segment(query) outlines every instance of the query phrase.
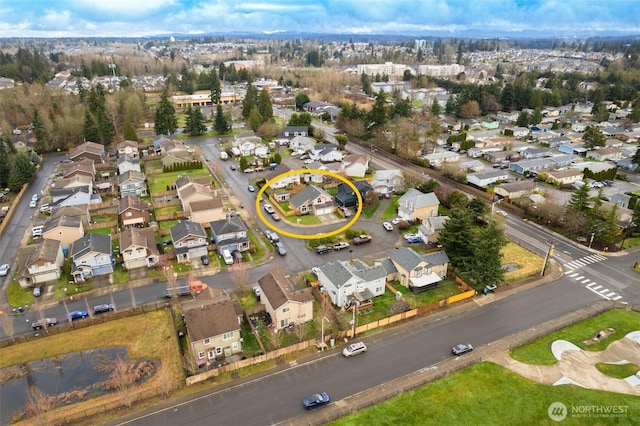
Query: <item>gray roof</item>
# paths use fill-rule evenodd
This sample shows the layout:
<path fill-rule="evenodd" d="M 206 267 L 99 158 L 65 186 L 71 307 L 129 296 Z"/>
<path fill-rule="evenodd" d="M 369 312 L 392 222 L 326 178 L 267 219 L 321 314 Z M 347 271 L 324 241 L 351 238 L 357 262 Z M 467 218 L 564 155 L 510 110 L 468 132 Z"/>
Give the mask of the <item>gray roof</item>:
<path fill-rule="evenodd" d="M 414 210 L 426 206 L 439 205 L 440 203 L 437 197 L 434 193 L 424 193 L 414 188 L 410 188 L 398 201 L 398 206 L 410 206 Z"/>
<path fill-rule="evenodd" d="M 171 236 L 173 241 L 176 242 L 181 240 L 190 235 L 201 237 L 206 239 L 207 235 L 204 229 L 201 224 L 187 220 L 185 220 L 177 224 L 170 229 Z"/>
<path fill-rule="evenodd" d="M 230 219 L 228 218 L 211 222 L 210 221 L 210 226 L 213 234 L 217 236 L 231 233 L 235 233 L 248 230 L 247 229 L 243 222 L 238 218 L 234 218 Z"/>
<path fill-rule="evenodd" d="M 384 269 L 387 275 L 392 273 L 397 272 L 397 269 L 393 263 L 390 258 L 386 257 L 385 258 L 379 259 L 375 261 L 375 262 L 380 264 Z"/>
<path fill-rule="evenodd" d="M 56 218 L 51 218 L 44 223 L 43 229 L 43 233 L 45 233 L 60 226 L 61 227 L 73 228 L 76 229 L 81 227 L 81 217 L 77 216 L 60 216 Z"/>
<path fill-rule="evenodd" d="M 80 192 L 89 193 L 89 186 L 77 186 L 79 187 L 61 188 L 52 188 L 50 192 L 51 198 L 57 198 L 64 197 L 65 199 L 75 194 Z"/>
<path fill-rule="evenodd" d="M 423 256 L 421 257 L 428 262 L 430 266 L 439 265 L 443 265 L 449 263 L 450 261 L 445 251 L 439 251 L 421 255 Z"/>
<path fill-rule="evenodd" d="M 399 265 L 404 269 L 408 271 L 415 269 L 420 263 L 424 262 L 424 258 L 417 253 L 413 250 L 407 247 L 400 247 L 388 251 L 389 256 L 393 262 Z"/>
<path fill-rule="evenodd" d="M 291 196 L 290 202 L 292 205 L 297 207 L 303 205 L 306 201 L 312 200 L 321 195 L 328 195 L 324 190 L 318 187 L 309 184 L 306 188 L 296 194 L 292 198 Z"/>
<path fill-rule="evenodd" d="M 330 262 L 320 267 L 320 269 L 335 286 L 339 288 L 346 284 L 351 278 L 356 277 L 360 281 L 369 282 L 386 276 L 387 274 L 383 265 L 368 266 L 362 262 L 358 261 L 358 267 L 355 267 L 347 262 L 343 261 L 339 261 L 334 263 Z"/>
<path fill-rule="evenodd" d="M 71 250 L 71 258 L 82 257 L 82 256 L 93 251 L 110 255 L 112 251 L 111 239 L 111 235 L 90 233 L 73 242 Z"/>

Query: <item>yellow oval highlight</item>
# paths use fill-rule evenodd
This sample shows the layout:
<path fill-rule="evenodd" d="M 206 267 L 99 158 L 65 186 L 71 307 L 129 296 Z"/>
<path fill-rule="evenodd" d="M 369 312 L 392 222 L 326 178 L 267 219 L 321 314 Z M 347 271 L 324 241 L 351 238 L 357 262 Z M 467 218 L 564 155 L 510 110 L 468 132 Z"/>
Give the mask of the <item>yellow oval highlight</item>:
<path fill-rule="evenodd" d="M 355 223 L 361 214 L 363 204 L 361 195 L 353 183 L 344 177 L 336 173 L 317 169 L 295 169 L 281 174 L 266 182 L 264 186 L 259 191 L 256 198 L 256 210 L 259 217 L 269 228 L 285 236 L 300 239 L 319 239 L 336 235 L 345 231 Z M 298 174 L 305 174 L 312 173 L 326 175 L 337 179 L 347 184 L 353 190 L 357 197 L 358 201 L 358 208 L 353 218 L 347 224 L 336 230 L 330 232 L 311 235 L 305 235 L 286 231 L 275 226 L 265 219 L 260 204 L 260 200 L 267 188 L 277 181 L 285 177 Z M 283 217 L 283 221 L 287 219 Z M 307 229 L 313 229 L 311 227 Z"/>

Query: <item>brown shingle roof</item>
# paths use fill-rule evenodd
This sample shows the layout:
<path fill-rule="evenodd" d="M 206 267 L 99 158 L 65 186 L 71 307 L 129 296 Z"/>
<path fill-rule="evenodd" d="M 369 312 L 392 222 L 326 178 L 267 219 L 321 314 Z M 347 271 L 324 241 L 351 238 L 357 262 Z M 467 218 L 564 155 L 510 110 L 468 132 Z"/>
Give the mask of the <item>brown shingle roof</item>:
<path fill-rule="evenodd" d="M 223 204 L 221 198 L 211 198 L 211 199 L 195 201 L 190 204 L 191 211 L 192 213 L 202 211 L 206 211 L 206 210 L 222 208 Z"/>
<path fill-rule="evenodd" d="M 151 254 L 159 254 L 155 240 L 154 230 L 151 228 L 138 228 L 132 227 L 126 229 L 120 233 L 120 250 L 123 251 L 134 245 L 142 247 L 146 247 Z"/>
<path fill-rule="evenodd" d="M 277 274 L 269 273 L 258 281 L 264 295 L 274 309 L 277 309 L 289 301 L 304 303 L 312 300 L 311 288 L 305 288 L 301 290 L 295 290 L 289 285 L 281 274 Z"/>
<path fill-rule="evenodd" d="M 129 195 L 119 200 L 119 214 L 121 214 L 127 210 L 127 209 L 131 209 L 141 211 L 148 211 L 149 207 L 147 203 L 141 202 L 139 198 L 131 195 Z"/>
<path fill-rule="evenodd" d="M 240 307 L 233 300 L 226 300 L 221 302 L 199 306 L 184 311 L 185 322 L 190 338 L 192 342 L 220 335 L 241 329 L 238 318 L 241 313 Z"/>

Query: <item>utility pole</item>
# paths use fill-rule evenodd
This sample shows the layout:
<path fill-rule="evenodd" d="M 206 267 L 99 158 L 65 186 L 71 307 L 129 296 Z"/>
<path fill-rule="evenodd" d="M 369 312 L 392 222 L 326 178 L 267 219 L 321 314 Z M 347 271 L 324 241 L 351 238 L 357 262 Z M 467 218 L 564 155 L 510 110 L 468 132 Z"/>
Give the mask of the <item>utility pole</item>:
<path fill-rule="evenodd" d="M 325 346 L 324 329 L 324 323 L 325 319 L 329 324 L 330 322 L 330 320 L 323 316 L 322 319 L 321 324 L 322 322 L 322 330 L 321 335 L 322 333 L 321 342 L 321 351 L 324 351 Z"/>
<path fill-rule="evenodd" d="M 546 269 L 547 264 L 550 257 L 553 256 L 554 250 L 554 244 L 550 242 L 549 244 L 549 248 L 546 254 L 540 275 L 543 276 Z"/>

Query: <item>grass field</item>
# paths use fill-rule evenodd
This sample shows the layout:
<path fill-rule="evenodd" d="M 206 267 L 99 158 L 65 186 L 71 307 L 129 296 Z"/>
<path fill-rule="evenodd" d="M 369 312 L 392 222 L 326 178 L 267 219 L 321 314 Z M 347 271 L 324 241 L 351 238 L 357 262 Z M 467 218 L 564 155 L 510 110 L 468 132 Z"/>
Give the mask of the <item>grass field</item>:
<path fill-rule="evenodd" d="M 205 168 L 195 170 L 179 171 L 166 173 L 150 174 L 147 177 L 147 181 L 149 192 L 152 194 L 167 191 L 167 188 L 172 186 L 175 180 L 182 175 L 188 175 L 192 177 L 196 177 L 209 176 L 209 171 Z"/>
<path fill-rule="evenodd" d="M 637 365 L 631 363 L 623 364 L 619 364 L 597 363 L 596 366 L 597 370 L 606 375 L 615 378 L 620 379 L 624 379 L 633 375 L 637 373 L 640 369 Z"/>
<path fill-rule="evenodd" d="M 329 424 L 338 426 L 383 425 L 548 425 L 556 424 L 571 425 L 637 424 L 640 407 L 640 398 L 628 395 L 596 391 L 574 386 L 553 386 L 536 383 L 520 376 L 498 365 L 487 362 L 481 362 L 469 368 L 339 420 Z M 588 419 L 572 416 L 571 411 L 573 406 L 628 406 L 628 416 L 612 419 Z M 569 413 L 566 419 L 560 423 L 553 422 L 548 415 L 548 407 L 554 402 L 561 402 L 567 406 Z"/>
<path fill-rule="evenodd" d="M 603 351 L 610 343 L 624 337 L 628 332 L 640 330 L 640 313 L 633 311 L 613 309 L 595 317 L 582 321 L 517 348 L 510 353 L 513 358 L 521 362 L 537 365 L 554 365 L 556 361 L 550 350 L 551 343 L 556 340 L 567 340 L 584 350 L 593 351 Z M 596 343 L 585 345 L 583 341 L 592 338 L 600 331 L 611 327 L 617 331 Z"/>
<path fill-rule="evenodd" d="M 544 259 L 537 255 L 510 241 L 500 252 L 503 254 L 502 265 L 510 264 L 514 264 L 518 266 L 518 269 L 504 274 L 504 281 L 507 283 L 515 283 L 531 276 L 536 273 L 540 273 Z"/>

